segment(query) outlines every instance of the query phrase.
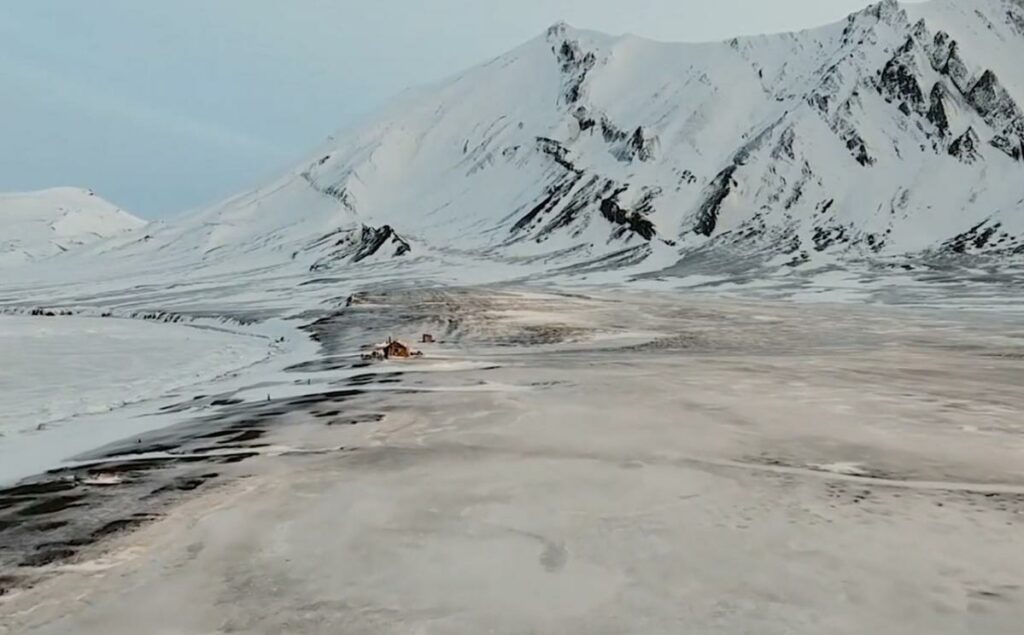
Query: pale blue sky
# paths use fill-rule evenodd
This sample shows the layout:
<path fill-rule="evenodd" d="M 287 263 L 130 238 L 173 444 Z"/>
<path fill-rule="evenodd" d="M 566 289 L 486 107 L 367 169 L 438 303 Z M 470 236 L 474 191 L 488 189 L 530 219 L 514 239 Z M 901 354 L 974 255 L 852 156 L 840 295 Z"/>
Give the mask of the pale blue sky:
<path fill-rule="evenodd" d="M 518 0 L 498 3 L 472 0 L 6 0 L 0 4 L 0 190 L 24 190 L 63 185 L 86 186 L 143 217 L 160 217 L 201 205 L 250 186 L 290 165 L 323 139 L 407 87 L 442 78 L 501 53 L 533 37 L 558 20 L 611 33 L 629 32 L 662 40 L 715 40 L 738 35 L 804 28 L 836 20 L 866 4 L 866 0 Z"/>

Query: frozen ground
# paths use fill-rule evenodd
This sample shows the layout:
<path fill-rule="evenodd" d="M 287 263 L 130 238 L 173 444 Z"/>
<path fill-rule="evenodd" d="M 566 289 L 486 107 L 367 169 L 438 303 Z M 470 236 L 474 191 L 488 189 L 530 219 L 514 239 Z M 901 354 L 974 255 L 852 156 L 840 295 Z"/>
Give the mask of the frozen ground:
<path fill-rule="evenodd" d="M 139 419 L 137 409 L 126 412 L 124 408 L 211 380 L 230 371 L 246 367 L 269 357 L 272 343 L 263 337 L 215 328 L 153 323 L 141 320 L 82 317 L 0 316 L 0 485 L 54 466 L 53 462 L 152 426 L 146 419 Z"/>
<path fill-rule="evenodd" d="M 220 418 L 260 439 L 244 463 L 218 464 L 219 479 L 136 532 L 83 548 L 67 562 L 15 571 L 34 588 L 14 587 L 0 606 L 1 633 L 478 633 L 1018 633 L 1024 614 L 1024 393 L 1024 334 L 1018 322 L 962 313 L 941 321 L 932 314 L 867 307 L 734 302 L 659 294 L 566 295 L 487 289 L 449 289 L 364 294 L 311 328 L 324 346 L 319 356 L 298 368 L 287 401 L 260 404 L 262 389 L 245 391 L 204 429 L 216 431 Z M 358 345 L 382 330 L 408 335 L 429 329 L 444 336 L 422 362 L 354 367 Z"/>

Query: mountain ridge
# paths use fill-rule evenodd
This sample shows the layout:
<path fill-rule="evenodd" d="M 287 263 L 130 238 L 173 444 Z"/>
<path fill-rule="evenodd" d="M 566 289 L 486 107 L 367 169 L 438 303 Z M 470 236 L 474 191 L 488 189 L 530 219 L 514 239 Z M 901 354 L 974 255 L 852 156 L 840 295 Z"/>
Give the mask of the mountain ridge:
<path fill-rule="evenodd" d="M 811 267 L 866 258 L 976 254 L 1001 260 L 1024 255 L 1024 124 L 1024 81 L 1013 60 L 1024 58 L 1024 7 L 1019 0 L 939 0 L 907 6 L 884 0 L 831 25 L 793 33 L 745 37 L 714 43 L 678 44 L 578 30 L 561 22 L 514 50 L 435 85 L 412 91 L 361 126 L 337 134 L 307 161 L 267 186 L 147 229 L 147 237 L 109 240 L 92 251 L 94 257 L 223 268 L 279 266 L 314 271 L 426 259 L 490 263 L 522 272 L 609 269 L 652 272 L 718 249 L 776 267 Z"/>

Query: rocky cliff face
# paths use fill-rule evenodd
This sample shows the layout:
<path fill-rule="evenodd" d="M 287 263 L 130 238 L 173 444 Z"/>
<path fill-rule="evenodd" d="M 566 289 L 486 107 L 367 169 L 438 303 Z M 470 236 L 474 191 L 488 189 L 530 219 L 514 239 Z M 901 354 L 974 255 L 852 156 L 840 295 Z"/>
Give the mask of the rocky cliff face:
<path fill-rule="evenodd" d="M 308 251 L 324 253 L 310 268 L 311 271 L 323 271 L 347 264 L 359 263 L 372 258 L 386 259 L 404 256 L 412 251 L 410 244 L 387 225 L 377 228 L 364 225 L 356 229 L 342 229 L 321 238 L 308 247 Z"/>

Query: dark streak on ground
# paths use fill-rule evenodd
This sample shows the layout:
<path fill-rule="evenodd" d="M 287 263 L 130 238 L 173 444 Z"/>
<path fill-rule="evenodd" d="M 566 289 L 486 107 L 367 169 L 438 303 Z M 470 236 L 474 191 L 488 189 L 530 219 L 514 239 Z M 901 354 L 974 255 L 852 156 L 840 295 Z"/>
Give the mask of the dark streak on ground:
<path fill-rule="evenodd" d="M 227 467 L 259 455 L 259 449 L 267 445 L 258 443 L 274 426 L 287 425 L 285 418 L 305 414 L 327 426 L 369 424 L 381 421 L 385 415 L 353 408 L 352 401 L 365 393 L 357 387 L 376 381 L 398 381 L 400 373 L 381 375 L 363 376 L 350 384 L 354 387 L 265 401 L 245 402 L 233 395 L 200 395 L 164 409 L 173 412 L 208 412 L 188 422 L 114 443 L 79 457 L 80 465 L 55 470 L 0 490 L 0 571 L 0 595 L 33 584 L 48 571 L 42 568 L 76 559 L 86 550 L 96 551 L 103 541 L 160 517 L 167 507 L 196 489 L 212 487 L 240 475 Z M 22 571 L 20 575 L 6 575 L 7 571 Z"/>
<path fill-rule="evenodd" d="M 328 426 L 372 425 L 383 420 L 377 394 L 366 395 L 371 410 L 353 402 L 366 394 L 363 388 L 373 384 L 401 384 L 403 372 L 367 372 L 335 382 L 326 376 L 319 393 L 314 385 L 306 395 L 244 402 L 239 393 L 182 395 L 180 402 L 161 408 L 162 413 L 194 413 L 193 420 L 114 443 L 77 458 L 77 465 L 55 470 L 0 490 L 0 583 L 0 595 L 34 584 L 53 570 L 44 568 L 98 553 L 109 538 L 133 530 L 161 516 L 170 506 L 197 489 L 205 490 L 244 475 L 230 467 L 258 455 L 266 443 L 260 443 L 273 428 L 299 419 Z M 287 369 L 294 373 L 313 373 L 374 367 L 354 354 L 361 346 L 391 333 L 409 335 L 427 331 L 450 343 L 467 340 L 501 346 L 560 342 L 577 336 L 571 329 L 546 328 L 533 333 L 527 325 L 521 334 L 490 326 L 487 311 L 508 297 L 499 291 L 486 296 L 467 289 L 411 289 L 393 288 L 352 298 L 344 309 L 303 314 L 304 331 L 321 345 L 318 357 Z M 309 378 L 292 382 L 249 386 L 245 390 L 272 393 L 276 387 L 309 384 Z M 407 393 L 401 389 L 388 391 L 391 395 Z"/>

